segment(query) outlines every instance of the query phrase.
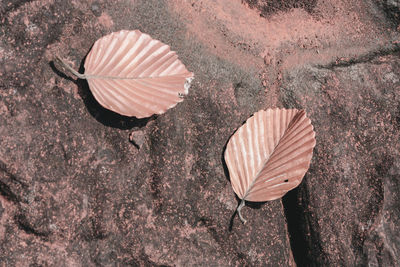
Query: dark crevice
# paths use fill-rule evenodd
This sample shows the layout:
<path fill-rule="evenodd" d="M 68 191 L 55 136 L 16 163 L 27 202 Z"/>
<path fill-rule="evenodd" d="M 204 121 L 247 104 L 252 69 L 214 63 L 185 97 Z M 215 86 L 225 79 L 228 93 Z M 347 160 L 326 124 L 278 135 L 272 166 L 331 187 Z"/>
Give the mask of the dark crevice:
<path fill-rule="evenodd" d="M 138 150 L 140 149 L 140 146 L 134 141 L 136 140 L 130 139 L 129 138 L 129 142 Z"/>
<path fill-rule="evenodd" d="M 20 202 L 21 199 L 15 194 L 7 184 L 0 180 L 0 194 L 8 200 L 12 202 L 16 203 Z"/>
<path fill-rule="evenodd" d="M 24 231 L 28 234 L 31 234 L 40 237 L 47 237 L 51 234 L 49 232 L 45 232 L 37 230 L 34 226 L 32 226 L 24 215 L 21 214 L 15 217 L 16 221 L 19 228 Z"/>
<path fill-rule="evenodd" d="M 304 223 L 304 215 L 303 208 L 298 204 L 297 200 L 298 192 L 298 188 L 290 191 L 283 197 L 282 202 L 284 207 L 284 211 L 286 218 L 290 241 L 291 248 L 295 262 L 296 262 L 297 266 L 311 266 L 310 260 L 305 256 L 309 254 L 308 249 L 307 242 L 303 228 L 302 223 Z"/>
<path fill-rule="evenodd" d="M 295 8 L 300 8 L 311 14 L 312 14 L 314 10 L 318 0 L 242 0 L 242 2 L 246 2 L 251 8 L 256 8 L 261 12 L 260 15 L 262 17 L 268 17 L 279 12 L 287 12 Z"/>
<path fill-rule="evenodd" d="M 324 258 L 322 249 L 320 245 L 320 237 L 318 231 L 311 226 L 309 219 L 309 215 L 305 207 L 307 206 L 308 200 L 306 197 L 306 190 L 305 186 L 300 186 L 288 192 L 282 199 L 286 220 L 292 253 L 297 266 L 319 266 L 322 262 Z"/>
<path fill-rule="evenodd" d="M 24 187 L 27 187 L 28 185 L 22 181 L 15 175 L 12 172 L 3 161 L 0 160 L 0 172 L 3 172 L 6 176 L 8 178 L 14 182 L 15 182 Z"/>
<path fill-rule="evenodd" d="M 400 44 L 395 44 L 395 45 L 388 48 L 384 48 L 366 53 L 366 54 L 351 58 L 339 59 L 326 65 L 316 65 L 317 68 L 333 70 L 336 68 L 341 67 L 347 67 L 358 64 L 371 62 L 373 60 L 379 57 L 398 54 L 400 51 Z"/>
<path fill-rule="evenodd" d="M 383 10 L 386 14 L 389 21 L 393 27 L 393 28 L 397 28 L 397 27 L 400 22 L 400 5 L 399 7 L 397 3 L 396 5 L 396 1 L 376 1 L 378 6 L 379 7 L 383 9 Z"/>
<path fill-rule="evenodd" d="M 28 186 L 26 183 L 22 182 L 7 166 L 4 162 L 0 160 L 0 195 L 4 196 L 6 199 L 10 201 L 15 203 L 23 201 L 22 200 L 21 195 Z"/>

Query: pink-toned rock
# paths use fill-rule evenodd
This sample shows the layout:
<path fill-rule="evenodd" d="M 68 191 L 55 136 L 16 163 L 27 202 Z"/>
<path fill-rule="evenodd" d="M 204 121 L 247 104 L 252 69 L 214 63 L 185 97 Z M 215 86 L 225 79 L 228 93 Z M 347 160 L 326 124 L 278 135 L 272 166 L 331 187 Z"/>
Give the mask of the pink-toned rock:
<path fill-rule="evenodd" d="M 306 108 L 315 127 L 317 139 L 314 161 L 305 181 L 301 187 L 288 195 L 284 201 L 287 212 L 290 232 L 298 234 L 292 240 L 292 248 L 300 266 L 324 265 L 358 266 L 368 264 L 372 266 L 398 266 L 400 263 L 398 255 L 399 223 L 398 204 L 400 200 L 400 163 L 399 159 L 400 119 L 400 66 L 396 49 L 358 62 L 350 62 L 325 66 L 306 67 L 299 71 L 288 73 L 284 76 L 281 101 L 286 105 Z"/>

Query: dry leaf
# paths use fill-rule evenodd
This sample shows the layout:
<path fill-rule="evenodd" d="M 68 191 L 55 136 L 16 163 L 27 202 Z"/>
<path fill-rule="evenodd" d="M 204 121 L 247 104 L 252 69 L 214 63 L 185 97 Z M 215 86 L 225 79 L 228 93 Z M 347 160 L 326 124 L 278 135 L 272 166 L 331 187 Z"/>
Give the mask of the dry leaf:
<path fill-rule="evenodd" d="M 241 220 L 245 222 L 240 212 L 241 208 L 245 205 L 245 201 L 254 201 L 259 202 L 273 200 L 280 198 L 290 190 L 298 186 L 302 180 L 309 167 L 312 156 L 313 149 L 316 143 L 313 127 L 304 110 L 288 109 L 268 109 L 267 111 L 261 110 L 248 119 L 244 125 L 240 127 L 228 142 L 225 153 L 225 159 L 229 172 L 232 186 L 235 192 L 242 201 L 238 208 L 238 213 Z"/>
<path fill-rule="evenodd" d="M 106 108 L 123 115 L 141 118 L 148 117 L 154 114 L 161 114 L 183 100 L 183 96 L 187 94 L 194 73 L 189 72 L 179 59 L 175 52 L 171 51 L 169 46 L 139 31 L 130 31 L 122 30 L 103 37 L 95 42 L 85 61 L 85 74 L 79 74 L 60 59 L 68 69 L 81 79 L 87 79 L 91 91 L 98 102 Z"/>

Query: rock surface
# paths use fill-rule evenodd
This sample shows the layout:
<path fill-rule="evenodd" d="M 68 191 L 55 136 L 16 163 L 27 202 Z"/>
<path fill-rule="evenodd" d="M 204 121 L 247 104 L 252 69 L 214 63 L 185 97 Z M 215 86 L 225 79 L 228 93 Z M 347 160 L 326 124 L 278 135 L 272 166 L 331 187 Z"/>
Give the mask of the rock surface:
<path fill-rule="evenodd" d="M 399 266 L 400 252 L 400 92 L 400 37 L 397 18 L 386 7 L 397 1 L 277 1 L 248 0 L 186 1 L 182 0 L 110 1 L 9 1 L 0 2 L 0 262 L 6 266 L 232 266 Z M 186 100 L 162 115 L 140 120 L 121 116 L 104 109 L 94 100 L 85 81 L 69 77 L 53 60 L 56 53 L 81 70 L 85 57 L 94 41 L 105 34 L 122 29 L 138 29 L 171 46 L 189 70 L 196 74 Z M 234 214 L 238 202 L 232 190 L 222 156 L 229 137 L 253 112 L 272 107 L 305 108 L 313 123 L 317 136 L 317 144 L 310 169 L 300 186 L 282 199 L 265 203 L 251 203 L 241 211 L 249 222 L 244 226 Z"/>
<path fill-rule="evenodd" d="M 290 231 L 300 233 L 292 243 L 292 248 L 301 266 L 318 265 L 363 266 L 367 264 L 371 266 L 399 266 L 399 219 L 398 212 L 400 196 L 399 177 L 399 153 L 400 85 L 399 81 L 400 63 L 397 55 L 382 55 L 370 60 L 344 66 L 340 65 L 309 67 L 284 75 L 282 102 L 286 105 L 306 108 L 314 123 L 317 139 L 317 145 L 314 156 L 315 161 L 303 185 L 290 194 L 284 201 L 288 218 Z"/>

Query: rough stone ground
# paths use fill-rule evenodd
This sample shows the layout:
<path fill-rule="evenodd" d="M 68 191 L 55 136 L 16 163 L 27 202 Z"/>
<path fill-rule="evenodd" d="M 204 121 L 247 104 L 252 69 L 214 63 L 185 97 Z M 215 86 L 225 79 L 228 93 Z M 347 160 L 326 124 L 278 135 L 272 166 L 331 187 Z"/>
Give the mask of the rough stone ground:
<path fill-rule="evenodd" d="M 295 266 L 400 266 L 400 66 L 399 1 L 371 0 L 320 0 L 288 1 L 246 0 L 188 1 L 182 0 L 44 1 L 3 0 L 0 5 L 0 262 L 4 266 Z M 105 34 L 122 29 L 138 29 L 170 45 L 196 77 L 187 99 L 165 114 L 141 120 L 123 117 L 102 108 L 91 95 L 86 82 L 69 77 L 52 61 L 56 53 L 81 70 L 85 57 L 94 41 Z M 238 202 L 232 190 L 222 156 L 229 137 L 253 112 L 272 107 L 305 108 L 313 123 L 317 136 L 317 144 L 310 169 L 300 186 L 282 199 L 265 203 L 252 203 L 242 210 L 249 223 L 243 226 L 234 213 Z"/>

